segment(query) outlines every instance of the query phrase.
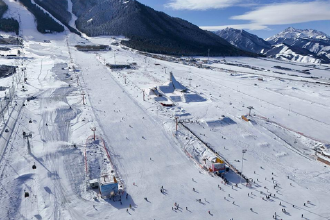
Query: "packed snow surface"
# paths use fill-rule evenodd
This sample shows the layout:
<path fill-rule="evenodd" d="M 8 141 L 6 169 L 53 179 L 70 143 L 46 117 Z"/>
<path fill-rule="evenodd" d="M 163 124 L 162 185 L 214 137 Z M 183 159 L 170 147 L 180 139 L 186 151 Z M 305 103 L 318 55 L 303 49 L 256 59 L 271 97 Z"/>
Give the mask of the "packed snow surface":
<path fill-rule="evenodd" d="M 84 39 L 72 34 L 44 35 L 38 34 L 32 24 L 32 16 L 28 11 L 20 10 L 24 43 L 21 55 L 18 59 L 1 58 L 1 64 L 18 66 L 16 75 L 0 79 L 0 85 L 7 89 L 0 91 L 1 107 L 0 171 L 0 219 L 216 219 L 271 219 L 274 215 L 278 219 L 330 219 L 329 202 L 330 167 L 327 163 L 330 125 L 330 102 L 329 67 L 322 65 L 305 65 L 269 59 L 239 58 L 225 58 L 226 62 L 209 64 L 203 69 L 170 59 L 160 60 L 121 46 L 112 46 L 112 51 L 94 52 L 78 52 L 74 46 L 78 44 L 110 44 L 118 41 L 116 37 L 104 37 Z M 109 172 L 115 175 L 124 193 L 114 199 L 101 198 L 98 190 L 89 188 L 89 181 Z M 228 185 L 223 179 L 203 168 L 206 159 L 216 155 L 225 160 L 231 171 L 225 173 Z M 181 89 L 152 93 L 152 88 L 160 88 L 171 81 L 170 71 Z M 136 63 L 133 69 L 111 70 L 105 65 L 116 62 L 127 64 Z M 18 13 L 18 2 L 7 0 L 12 13 Z M 296 72 L 307 68 L 315 78 L 302 78 L 303 74 Z M 249 179 L 250 185 L 232 170 L 236 169 Z M 228 63 L 248 64 L 260 68 L 255 70 L 244 65 L 236 66 Z M 280 75 L 274 66 L 286 67 Z M 161 105 L 164 100 L 170 100 L 171 106 Z M 249 106 L 253 106 L 251 116 L 247 116 Z M 225 59 L 216 57 L 210 61 Z M 251 120 L 242 120 L 243 115 Z M 176 132 L 176 119 L 179 123 Z"/>

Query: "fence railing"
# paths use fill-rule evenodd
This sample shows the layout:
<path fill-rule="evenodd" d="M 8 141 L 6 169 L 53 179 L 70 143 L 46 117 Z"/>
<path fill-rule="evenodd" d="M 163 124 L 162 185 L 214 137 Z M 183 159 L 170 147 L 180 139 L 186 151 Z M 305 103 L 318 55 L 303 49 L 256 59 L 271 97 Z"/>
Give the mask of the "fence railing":
<path fill-rule="evenodd" d="M 226 165 L 237 174 L 243 178 L 248 184 L 249 182 L 249 178 L 247 177 L 240 171 L 228 161 L 225 159 L 223 155 L 221 155 L 216 151 L 207 143 L 205 142 L 196 134 L 189 128 L 181 122 L 179 122 L 179 126 L 180 125 L 200 141 L 201 143 L 218 157 L 225 162 Z"/>

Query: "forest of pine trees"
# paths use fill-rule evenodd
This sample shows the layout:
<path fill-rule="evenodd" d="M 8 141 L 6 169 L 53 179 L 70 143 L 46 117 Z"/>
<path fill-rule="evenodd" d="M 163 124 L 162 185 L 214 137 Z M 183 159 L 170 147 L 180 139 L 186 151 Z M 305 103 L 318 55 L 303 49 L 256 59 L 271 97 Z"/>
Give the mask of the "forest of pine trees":
<path fill-rule="evenodd" d="M 81 35 L 79 31 L 69 25 L 69 23 L 72 17 L 71 13 L 68 12 L 68 0 L 55 1 L 53 0 L 35 0 L 35 2 L 46 10 L 55 18 L 68 28 L 70 31 L 79 35 Z"/>
<path fill-rule="evenodd" d="M 15 32 L 18 36 L 19 32 L 19 25 L 18 21 L 12 18 L 2 18 L 4 14 L 8 9 L 8 7 L 6 3 L 2 0 L 0 0 L 0 30 L 7 32 Z"/>
<path fill-rule="evenodd" d="M 12 18 L 1 18 L 0 21 L 0 30 L 7 32 L 15 32 L 17 36 L 19 33 L 19 25 L 18 21 Z"/>
<path fill-rule="evenodd" d="M 64 31 L 64 27 L 60 24 L 55 21 L 50 15 L 46 13 L 41 9 L 37 6 L 30 1 L 32 0 L 19 0 L 35 17 L 37 24 L 37 30 L 42 33 L 62 32 Z"/>

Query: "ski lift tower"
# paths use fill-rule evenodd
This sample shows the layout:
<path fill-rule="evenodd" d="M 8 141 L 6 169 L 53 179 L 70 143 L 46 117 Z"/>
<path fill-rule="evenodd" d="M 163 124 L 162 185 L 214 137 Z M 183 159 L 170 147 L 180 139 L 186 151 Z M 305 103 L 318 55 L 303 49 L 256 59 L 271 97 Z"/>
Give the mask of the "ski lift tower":
<path fill-rule="evenodd" d="M 243 149 L 242 152 L 242 164 L 241 175 L 243 175 L 243 165 L 244 155 L 247 151 L 247 149 Z M 242 176 L 240 179 L 240 185 L 242 181 Z"/>
<path fill-rule="evenodd" d="M 96 128 L 97 127 L 92 127 L 90 128 L 93 132 L 93 139 L 95 142 L 96 138 L 96 134 L 95 136 Z"/>
<path fill-rule="evenodd" d="M 31 153 L 30 142 L 29 143 L 29 138 L 32 138 L 32 133 L 28 134 L 25 132 L 23 132 L 23 138 L 28 140 L 27 141 L 28 152 Z"/>
<path fill-rule="evenodd" d="M 249 116 L 251 116 L 251 111 L 254 109 L 253 106 L 246 107 L 249 109 Z"/>

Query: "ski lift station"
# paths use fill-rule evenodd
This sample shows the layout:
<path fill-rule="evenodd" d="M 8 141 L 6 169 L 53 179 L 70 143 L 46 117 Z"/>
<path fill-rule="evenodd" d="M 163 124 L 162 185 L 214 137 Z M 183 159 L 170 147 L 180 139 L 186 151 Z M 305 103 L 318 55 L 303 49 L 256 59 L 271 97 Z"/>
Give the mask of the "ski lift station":
<path fill-rule="evenodd" d="M 119 190 L 118 183 L 114 175 L 103 175 L 99 180 L 99 189 L 102 196 L 103 197 L 112 197 L 118 194 Z"/>
<path fill-rule="evenodd" d="M 209 158 L 205 160 L 205 165 L 206 165 L 210 172 L 216 172 L 221 173 L 226 171 L 226 167 L 224 161 L 216 157 L 209 157 Z"/>

